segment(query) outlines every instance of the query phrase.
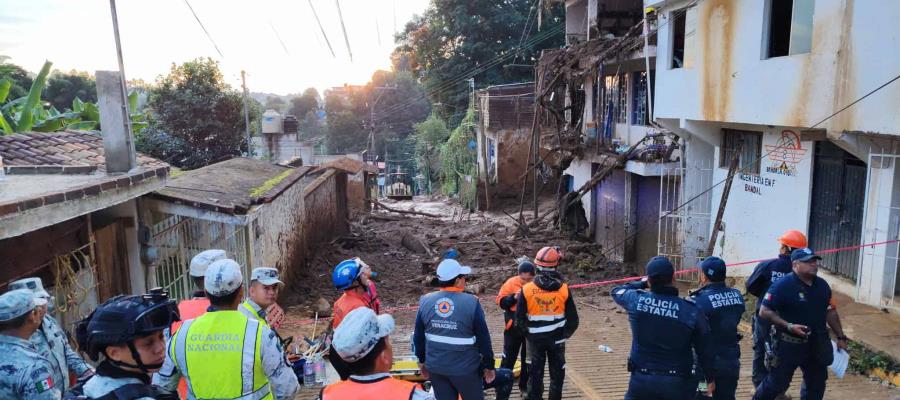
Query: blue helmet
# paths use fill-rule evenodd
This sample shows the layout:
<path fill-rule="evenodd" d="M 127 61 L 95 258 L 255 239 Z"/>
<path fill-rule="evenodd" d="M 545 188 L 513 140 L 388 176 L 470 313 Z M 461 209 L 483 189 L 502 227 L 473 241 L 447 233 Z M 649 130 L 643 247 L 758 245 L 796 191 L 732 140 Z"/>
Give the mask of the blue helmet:
<path fill-rule="evenodd" d="M 356 259 L 349 259 L 341 262 L 336 266 L 332 274 L 332 281 L 337 290 L 342 290 L 349 289 L 359 277 L 362 269 Z"/>
<path fill-rule="evenodd" d="M 455 248 L 451 248 L 446 251 L 445 251 L 443 255 L 443 259 L 458 259 L 459 257 L 459 253 Z"/>

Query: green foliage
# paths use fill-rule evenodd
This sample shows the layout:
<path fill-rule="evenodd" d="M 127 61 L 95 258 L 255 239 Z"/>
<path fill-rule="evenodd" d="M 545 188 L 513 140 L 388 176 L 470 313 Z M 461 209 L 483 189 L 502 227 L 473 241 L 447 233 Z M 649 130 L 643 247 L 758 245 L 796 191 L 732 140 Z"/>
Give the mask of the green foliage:
<path fill-rule="evenodd" d="M 474 104 L 470 104 L 468 111 L 460 124 L 452 132 L 448 140 L 440 147 L 440 156 L 442 165 L 440 173 L 443 193 L 449 195 L 458 194 L 462 204 L 470 208 L 474 208 L 476 198 L 474 185 L 469 185 L 470 190 L 461 190 L 463 181 L 465 181 L 466 176 L 470 176 L 473 181 L 475 180 L 477 163 L 475 151 L 469 147 L 469 142 L 474 139 L 475 115 Z"/>
<path fill-rule="evenodd" d="M 63 109 L 70 106 L 76 98 L 88 102 L 97 102 L 97 95 L 96 82 L 92 75 L 84 72 L 72 71 L 68 73 L 54 72 L 49 78 L 44 94 L 43 98 L 58 109 Z"/>
<path fill-rule="evenodd" d="M 480 67 L 486 68 L 474 76 L 479 86 L 530 81 L 533 77 L 533 70 L 528 68 L 505 68 L 506 63 L 535 64 L 541 49 L 561 47 L 564 43 L 564 35 L 560 33 L 544 40 L 525 50 L 516 58 L 511 57 L 492 65 L 491 61 L 508 54 L 519 45 L 523 31 L 531 14 L 531 24 L 535 25 L 534 0 L 509 0 L 500 2 L 492 0 L 433 0 L 425 12 L 408 23 L 397 37 L 398 44 L 391 58 L 396 70 L 409 70 L 415 75 L 423 78 L 423 83 L 433 102 L 440 102 L 446 105 L 442 110 L 443 116 L 453 125 L 458 121 L 466 105 L 469 88 L 467 72 Z M 542 31 L 550 30 L 564 23 L 564 10 L 560 7 L 553 7 L 548 13 L 545 9 Z M 529 37 L 540 34 L 534 26 Z"/>
<path fill-rule="evenodd" d="M 247 151 L 242 96 L 225 83 L 217 62 L 207 58 L 201 58 L 178 65 L 173 65 L 168 75 L 159 78 L 155 87 L 151 89 L 148 103 L 157 129 L 166 135 L 155 132 L 151 141 L 142 145 L 150 154 L 165 159 L 161 154 L 167 152 L 178 154 L 170 162 L 177 167 L 189 169 L 200 167 L 232 157 L 238 156 Z M 178 148 L 150 146 L 165 137 L 175 138 L 171 145 Z M 258 103 L 250 107 L 252 127 L 261 115 Z"/>
<path fill-rule="evenodd" d="M 855 341 L 848 342 L 848 351 L 850 355 L 849 370 L 861 374 L 867 374 L 875 368 L 879 368 L 888 373 L 900 373 L 900 364 L 889 355 L 882 352 L 874 351 Z"/>
<path fill-rule="evenodd" d="M 307 88 L 300 97 L 298 96 L 291 99 L 291 104 L 287 114 L 293 115 L 299 119 L 305 118 L 309 112 L 316 113 L 319 109 L 319 99 L 320 97 L 318 91 L 314 88 Z"/>
<path fill-rule="evenodd" d="M 413 137 L 416 157 L 420 171 L 427 172 L 429 182 L 439 179 L 439 172 L 441 167 L 439 153 L 441 145 L 447 141 L 450 133 L 445 121 L 439 117 L 436 113 L 432 113 L 426 120 L 413 126 L 415 133 Z"/>
<path fill-rule="evenodd" d="M 304 118 L 299 121 L 299 128 L 301 136 L 305 138 L 316 138 L 326 133 L 326 127 L 323 122 L 315 112 L 311 111 L 306 114 Z"/>
<path fill-rule="evenodd" d="M 34 124 L 36 108 L 40 104 L 41 98 L 41 93 L 46 83 L 47 77 L 50 72 L 51 62 L 46 61 L 35 79 L 20 110 L 16 126 L 16 132 L 23 132 L 31 131 Z"/>
<path fill-rule="evenodd" d="M 7 80 L 10 82 L 9 97 L 13 99 L 26 96 L 30 87 L 32 86 L 33 81 L 26 70 L 17 65 L 6 63 L 0 60 L 0 80 Z"/>
<path fill-rule="evenodd" d="M 330 153 L 337 154 L 359 151 L 365 149 L 366 139 L 366 133 L 363 127 L 362 120 L 350 110 L 342 110 L 330 114 L 328 120 L 328 132 L 327 145 Z"/>

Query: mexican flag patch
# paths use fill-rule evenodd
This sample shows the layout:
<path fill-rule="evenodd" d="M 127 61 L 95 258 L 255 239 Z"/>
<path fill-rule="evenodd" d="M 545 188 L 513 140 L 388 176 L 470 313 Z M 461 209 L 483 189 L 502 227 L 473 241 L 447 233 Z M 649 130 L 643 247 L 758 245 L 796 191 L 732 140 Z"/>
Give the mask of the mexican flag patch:
<path fill-rule="evenodd" d="M 39 393 L 49 390 L 53 387 L 53 384 L 52 377 L 47 377 L 46 379 L 36 382 L 35 385 L 38 392 Z"/>
<path fill-rule="evenodd" d="M 769 292 L 768 291 L 764 297 L 764 300 L 769 301 L 771 301 L 772 297 L 772 294 Z"/>

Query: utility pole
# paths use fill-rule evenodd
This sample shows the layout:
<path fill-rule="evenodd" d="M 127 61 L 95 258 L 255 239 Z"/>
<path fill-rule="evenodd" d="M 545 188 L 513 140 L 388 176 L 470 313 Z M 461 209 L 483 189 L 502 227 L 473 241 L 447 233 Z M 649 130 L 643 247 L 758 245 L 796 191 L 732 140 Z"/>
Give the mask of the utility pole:
<path fill-rule="evenodd" d="M 137 166 L 130 114 L 128 107 L 128 97 L 126 80 L 124 70 L 124 66 L 119 29 L 116 6 L 116 0 L 110 0 L 110 7 L 114 33 L 121 85 L 122 106 L 126 143 L 130 150 L 130 168 L 134 168 Z"/>
<path fill-rule="evenodd" d="M 250 125 L 248 101 L 248 93 L 246 85 L 245 72 L 243 69 L 241 72 L 242 85 L 244 117 L 245 121 L 245 129 L 247 144 L 247 157 L 252 157 L 252 145 L 250 129 Z"/>

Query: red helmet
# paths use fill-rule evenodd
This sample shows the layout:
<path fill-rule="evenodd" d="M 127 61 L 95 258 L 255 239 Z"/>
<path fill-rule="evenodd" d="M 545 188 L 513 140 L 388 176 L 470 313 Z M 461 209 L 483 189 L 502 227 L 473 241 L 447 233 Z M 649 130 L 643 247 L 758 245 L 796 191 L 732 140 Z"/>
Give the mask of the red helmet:
<path fill-rule="evenodd" d="M 538 251 L 534 259 L 534 264 L 540 267 L 551 268 L 556 268 L 559 264 L 559 262 L 562 257 L 562 255 L 558 247 L 554 246 L 555 247 L 544 247 Z"/>
<path fill-rule="evenodd" d="M 805 248 L 808 246 L 808 242 L 806 236 L 801 232 L 797 230 L 788 230 L 778 239 L 779 243 L 794 249 Z"/>

